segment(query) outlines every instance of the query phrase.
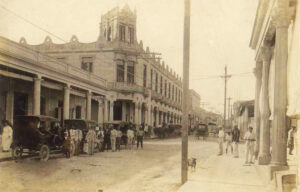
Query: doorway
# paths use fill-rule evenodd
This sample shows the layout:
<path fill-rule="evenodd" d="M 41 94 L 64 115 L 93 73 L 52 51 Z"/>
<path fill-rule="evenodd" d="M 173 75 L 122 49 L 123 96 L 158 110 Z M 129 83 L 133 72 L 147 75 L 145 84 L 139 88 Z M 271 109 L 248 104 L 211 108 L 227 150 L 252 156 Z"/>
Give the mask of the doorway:
<path fill-rule="evenodd" d="M 28 111 L 28 95 L 23 93 L 15 92 L 14 95 L 14 118 L 19 115 L 27 115 Z"/>

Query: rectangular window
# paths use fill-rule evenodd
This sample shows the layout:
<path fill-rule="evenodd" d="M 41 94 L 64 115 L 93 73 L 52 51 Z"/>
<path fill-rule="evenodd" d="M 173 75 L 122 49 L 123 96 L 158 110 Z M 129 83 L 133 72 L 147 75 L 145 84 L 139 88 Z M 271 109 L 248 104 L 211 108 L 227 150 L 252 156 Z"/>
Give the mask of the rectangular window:
<path fill-rule="evenodd" d="M 163 77 L 161 75 L 160 82 L 160 94 L 163 94 Z"/>
<path fill-rule="evenodd" d="M 153 70 L 151 68 L 151 72 L 150 83 L 150 87 L 152 91 L 153 88 Z"/>
<path fill-rule="evenodd" d="M 117 82 L 124 82 L 124 70 L 125 72 L 124 67 L 124 61 L 122 60 L 117 60 Z"/>
<path fill-rule="evenodd" d="M 175 100 L 177 103 L 177 93 L 178 95 L 177 91 L 177 87 L 175 87 Z"/>
<path fill-rule="evenodd" d="M 156 73 L 155 80 L 155 91 L 158 92 L 158 73 Z"/>
<path fill-rule="evenodd" d="M 172 100 L 174 100 L 174 85 L 172 85 Z"/>
<path fill-rule="evenodd" d="M 81 69 L 86 71 L 88 72 L 92 72 L 93 64 L 93 58 L 91 57 L 82 57 L 81 68 Z"/>
<path fill-rule="evenodd" d="M 119 33 L 120 41 L 121 41 L 125 42 L 126 32 L 126 27 L 122 25 L 120 25 L 119 28 Z"/>
<path fill-rule="evenodd" d="M 134 82 L 134 62 L 130 61 L 128 61 L 127 64 L 127 82 L 133 84 Z"/>
<path fill-rule="evenodd" d="M 130 27 L 129 28 L 129 34 L 130 42 L 129 40 L 130 44 L 132 44 L 134 43 L 134 28 Z"/>
<path fill-rule="evenodd" d="M 164 94 L 167 98 L 167 80 L 165 80 L 165 92 Z"/>
<path fill-rule="evenodd" d="M 169 89 L 168 98 L 171 98 L 171 83 L 169 83 Z"/>
<path fill-rule="evenodd" d="M 146 87 L 147 79 L 147 67 L 148 66 L 144 65 L 143 79 L 143 86 Z"/>

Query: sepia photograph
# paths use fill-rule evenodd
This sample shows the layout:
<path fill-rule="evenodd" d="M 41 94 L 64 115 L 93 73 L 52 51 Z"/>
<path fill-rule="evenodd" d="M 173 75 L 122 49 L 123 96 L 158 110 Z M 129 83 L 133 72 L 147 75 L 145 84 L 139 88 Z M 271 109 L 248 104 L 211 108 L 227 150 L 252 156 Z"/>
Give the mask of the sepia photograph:
<path fill-rule="evenodd" d="M 300 88 L 300 0 L 78 0 L 0 0 L 0 192 L 300 192 L 300 129 Z"/>

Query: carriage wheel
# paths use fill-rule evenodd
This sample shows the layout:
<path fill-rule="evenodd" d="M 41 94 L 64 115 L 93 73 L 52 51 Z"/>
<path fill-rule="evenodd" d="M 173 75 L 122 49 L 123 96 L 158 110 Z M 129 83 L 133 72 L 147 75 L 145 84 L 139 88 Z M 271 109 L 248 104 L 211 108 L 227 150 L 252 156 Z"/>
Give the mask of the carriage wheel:
<path fill-rule="evenodd" d="M 41 161 L 47 161 L 49 158 L 50 154 L 50 150 L 48 146 L 46 145 L 42 145 L 40 149 L 39 156 Z"/>
<path fill-rule="evenodd" d="M 22 157 L 23 149 L 21 147 L 17 146 L 13 148 L 12 151 L 12 158 L 15 159 L 20 159 Z"/>

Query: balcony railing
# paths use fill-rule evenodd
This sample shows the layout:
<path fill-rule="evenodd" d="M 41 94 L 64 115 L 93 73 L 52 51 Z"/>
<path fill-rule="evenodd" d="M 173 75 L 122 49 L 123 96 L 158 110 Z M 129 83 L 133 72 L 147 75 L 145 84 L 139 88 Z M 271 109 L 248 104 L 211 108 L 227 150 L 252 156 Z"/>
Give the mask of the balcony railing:
<path fill-rule="evenodd" d="M 162 101 L 162 97 L 163 99 L 162 95 L 153 90 L 151 90 L 151 98 L 157 101 Z"/>
<path fill-rule="evenodd" d="M 126 92 L 136 92 L 146 94 L 147 92 L 144 87 L 141 86 L 134 83 L 120 82 L 109 82 L 108 85 L 108 87 L 114 90 Z"/>

